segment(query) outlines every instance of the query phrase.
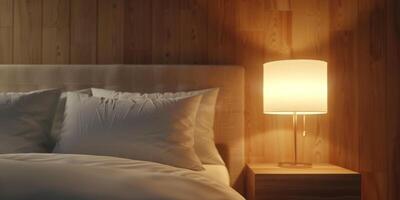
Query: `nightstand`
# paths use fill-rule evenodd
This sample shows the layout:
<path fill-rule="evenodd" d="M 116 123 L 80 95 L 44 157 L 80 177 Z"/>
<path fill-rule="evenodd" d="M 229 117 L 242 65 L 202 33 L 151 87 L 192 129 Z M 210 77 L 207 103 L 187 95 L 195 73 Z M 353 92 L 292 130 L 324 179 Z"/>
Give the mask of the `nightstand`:
<path fill-rule="evenodd" d="M 300 169 L 290 168 L 281 168 L 276 164 L 247 164 L 247 196 L 248 200 L 332 200 L 361 200 L 361 176 L 359 173 L 330 164 L 314 164 L 312 168 L 304 168 Z"/>

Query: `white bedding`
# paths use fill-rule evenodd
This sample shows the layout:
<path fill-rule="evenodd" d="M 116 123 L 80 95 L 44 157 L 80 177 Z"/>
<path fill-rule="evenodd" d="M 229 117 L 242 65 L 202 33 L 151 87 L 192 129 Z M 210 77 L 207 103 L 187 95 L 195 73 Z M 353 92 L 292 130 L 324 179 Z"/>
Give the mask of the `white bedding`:
<path fill-rule="evenodd" d="M 180 200 L 225 199 L 229 200 L 244 199 L 238 193 L 228 186 L 210 178 L 203 172 L 198 172 L 169 166 L 152 162 L 132 160 L 113 157 L 81 155 L 55 154 L 4 154 L 0 156 L 0 199 L 15 200 L 63 199 L 74 200 L 133 200 L 137 199 L 156 200 Z"/>
<path fill-rule="evenodd" d="M 225 165 L 209 165 L 205 164 L 202 166 L 206 169 L 204 171 L 200 171 L 210 178 L 220 182 L 228 186 L 230 185 L 230 182 L 229 173 Z"/>

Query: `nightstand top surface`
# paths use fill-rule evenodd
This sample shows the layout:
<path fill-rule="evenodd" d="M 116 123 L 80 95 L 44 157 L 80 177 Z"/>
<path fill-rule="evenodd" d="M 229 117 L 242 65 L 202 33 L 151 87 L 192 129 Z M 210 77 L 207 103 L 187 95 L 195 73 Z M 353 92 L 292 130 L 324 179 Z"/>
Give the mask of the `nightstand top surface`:
<path fill-rule="evenodd" d="M 346 169 L 335 165 L 329 164 L 313 164 L 312 168 L 285 168 L 279 167 L 277 163 L 252 163 L 246 165 L 256 174 L 360 174 L 356 172 L 348 169 Z"/>

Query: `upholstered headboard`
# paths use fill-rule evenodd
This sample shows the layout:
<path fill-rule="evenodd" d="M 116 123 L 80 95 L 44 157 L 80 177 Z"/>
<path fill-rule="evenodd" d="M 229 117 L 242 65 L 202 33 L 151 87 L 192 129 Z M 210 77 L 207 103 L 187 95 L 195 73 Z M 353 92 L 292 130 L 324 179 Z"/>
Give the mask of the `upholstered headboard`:
<path fill-rule="evenodd" d="M 67 90 L 81 89 L 91 87 L 95 87 L 128 91 L 153 92 L 176 91 L 180 91 L 209 88 L 216 87 L 220 88 L 220 92 L 217 104 L 215 126 L 215 141 L 226 163 L 229 170 L 233 187 L 242 193 L 243 191 L 244 145 L 244 68 L 237 66 L 183 65 L 0 65 L 0 91 L 24 91 L 47 88 L 63 88 Z"/>

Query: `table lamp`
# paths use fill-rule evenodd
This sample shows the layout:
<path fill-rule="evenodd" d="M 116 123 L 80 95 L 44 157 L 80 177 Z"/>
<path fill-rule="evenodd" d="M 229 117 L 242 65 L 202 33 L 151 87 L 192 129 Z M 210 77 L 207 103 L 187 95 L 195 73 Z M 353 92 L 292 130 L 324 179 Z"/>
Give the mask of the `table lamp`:
<path fill-rule="evenodd" d="M 282 162 L 278 164 L 281 167 L 300 168 L 305 167 L 312 167 L 311 163 L 298 162 L 297 149 L 297 116 L 300 115 L 323 114 L 327 113 L 327 62 L 316 60 L 285 60 L 269 62 L 264 64 L 263 98 L 264 108 L 264 114 L 287 115 L 293 115 L 294 152 L 294 162 Z"/>

